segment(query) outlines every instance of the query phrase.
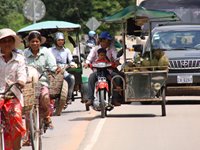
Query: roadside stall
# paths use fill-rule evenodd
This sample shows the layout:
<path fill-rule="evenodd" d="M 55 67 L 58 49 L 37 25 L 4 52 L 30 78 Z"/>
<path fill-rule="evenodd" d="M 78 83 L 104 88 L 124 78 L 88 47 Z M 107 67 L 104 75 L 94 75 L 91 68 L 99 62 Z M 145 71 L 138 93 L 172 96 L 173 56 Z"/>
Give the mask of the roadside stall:
<path fill-rule="evenodd" d="M 128 58 L 126 53 L 126 44 L 125 37 L 127 34 L 127 23 L 129 20 L 129 29 L 132 28 L 133 36 L 140 36 L 142 26 L 147 23 L 149 24 L 149 37 L 151 40 L 151 24 L 157 22 L 164 22 L 180 20 L 179 19 L 174 12 L 168 12 L 156 10 L 148 10 L 142 7 L 136 6 L 129 6 L 111 16 L 106 17 L 102 20 L 106 23 L 118 23 L 122 25 L 122 38 L 124 57 L 123 63 L 121 70 L 124 74 L 123 85 L 124 101 L 125 103 L 136 102 L 148 102 L 157 101 L 161 104 L 162 116 L 166 116 L 166 111 L 165 104 L 166 106 L 165 89 L 165 83 L 167 79 L 168 67 L 168 63 L 161 61 L 161 63 L 156 62 L 153 60 L 154 50 L 151 49 L 148 54 L 143 54 L 143 47 L 140 45 L 135 46 L 134 49 L 138 54 L 136 57 L 132 56 L 132 58 Z M 130 21 L 132 21 L 132 26 L 130 26 Z"/>

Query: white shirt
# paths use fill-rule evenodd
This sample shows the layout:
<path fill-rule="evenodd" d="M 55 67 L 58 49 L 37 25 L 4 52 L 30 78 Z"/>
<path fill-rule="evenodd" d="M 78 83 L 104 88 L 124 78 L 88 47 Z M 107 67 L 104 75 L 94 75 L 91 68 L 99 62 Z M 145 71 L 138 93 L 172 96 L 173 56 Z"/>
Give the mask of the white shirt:
<path fill-rule="evenodd" d="M 51 47 L 50 49 L 56 60 L 57 65 L 61 66 L 59 67 L 63 67 L 67 64 L 74 65 L 76 64 L 72 61 L 73 59 L 73 57 L 70 50 L 68 48 L 64 48 L 63 46 L 63 48 L 59 50 L 55 47 Z"/>
<path fill-rule="evenodd" d="M 5 92 L 6 88 L 10 85 L 17 82 L 17 81 L 21 81 L 25 83 L 26 83 L 27 77 L 25 66 L 25 60 L 24 56 L 18 53 L 14 52 L 12 52 L 13 58 L 6 63 L 3 57 L 3 55 L 1 52 L 0 55 L 0 90 L 1 93 Z M 13 86 L 11 89 L 11 90 L 20 101 L 21 105 L 24 106 L 23 95 L 19 90 L 17 87 Z"/>
<path fill-rule="evenodd" d="M 88 64 L 92 63 L 98 58 L 98 54 L 97 52 L 99 48 L 101 48 L 100 44 L 99 46 L 96 46 L 92 48 L 88 56 L 87 55 L 86 63 Z M 114 62 L 120 59 L 118 58 L 117 57 L 117 52 L 115 48 L 114 47 L 114 46 L 106 49 L 107 51 L 106 56 L 107 54 L 108 59 L 112 62 L 114 61 Z"/>

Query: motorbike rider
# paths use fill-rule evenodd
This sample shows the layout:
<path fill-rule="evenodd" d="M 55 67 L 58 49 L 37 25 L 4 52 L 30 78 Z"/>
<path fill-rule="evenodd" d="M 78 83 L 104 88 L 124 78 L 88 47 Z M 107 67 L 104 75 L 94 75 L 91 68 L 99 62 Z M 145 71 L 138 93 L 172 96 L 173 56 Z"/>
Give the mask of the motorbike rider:
<path fill-rule="evenodd" d="M 91 31 L 88 32 L 88 38 L 89 38 L 86 43 L 89 45 L 90 43 L 91 47 L 96 45 L 96 40 L 95 35 L 96 37 L 96 32 L 91 30 Z"/>
<path fill-rule="evenodd" d="M 59 69 L 65 69 L 65 68 L 70 66 L 72 68 L 76 68 L 77 66 L 75 62 L 73 62 L 73 57 L 70 50 L 64 46 L 65 44 L 65 37 L 63 33 L 61 32 L 57 32 L 55 35 L 54 42 L 55 45 L 52 47 L 50 49 L 54 56 L 56 60 L 57 65 L 61 68 Z M 70 104 L 74 88 L 75 83 L 75 79 L 74 75 L 73 75 L 69 73 L 65 70 L 64 75 L 64 79 L 67 81 L 68 85 L 68 94 L 67 103 Z M 57 111 L 56 115 L 60 115 L 61 111 L 65 104 L 61 104 L 63 105 L 59 108 L 62 109 Z"/>
<path fill-rule="evenodd" d="M 94 31 L 89 31 L 88 35 L 88 39 L 85 44 L 85 48 L 84 52 L 86 57 L 87 57 L 93 47 L 95 47 L 97 43 L 96 44 L 96 39 L 95 38 L 96 32 Z"/>
<path fill-rule="evenodd" d="M 108 69 L 104 70 L 104 74 L 105 76 L 108 80 L 110 82 L 112 78 L 111 73 L 113 70 L 112 68 L 116 68 L 116 66 L 115 62 L 111 62 L 107 59 L 106 54 L 107 53 L 106 49 L 102 48 L 100 48 L 100 50 L 99 48 L 97 52 L 98 54 L 98 58 L 96 59 L 94 63 L 98 63 L 102 62 L 106 63 L 111 64 L 111 65 L 110 69 Z M 113 79 L 113 84 L 115 88 L 120 90 L 122 88 L 116 84 L 114 80 Z M 93 71 L 97 71 L 96 69 L 92 68 L 92 64 L 91 63 L 91 67 Z"/>
<path fill-rule="evenodd" d="M 85 69 L 86 68 L 91 64 L 98 58 L 98 54 L 97 52 L 99 48 L 103 48 L 107 50 L 107 51 L 106 55 L 108 60 L 111 62 L 115 62 L 115 63 L 117 67 L 120 63 L 119 62 L 119 58 L 117 58 L 117 52 L 112 42 L 113 39 L 109 32 L 105 31 L 104 31 L 100 34 L 99 39 L 99 45 L 93 48 L 90 52 L 88 56 L 84 65 Z M 90 74 L 88 81 L 88 92 L 87 96 L 88 100 L 86 104 L 88 105 L 92 105 L 95 97 L 94 96 L 95 82 L 96 84 L 97 79 L 96 72 L 94 72 Z M 121 105 L 121 99 L 119 99 L 119 93 L 113 92 L 113 97 L 112 101 L 113 105 L 117 106 Z M 118 74 L 116 72 L 112 72 L 111 75 L 112 77 Z M 120 82 L 115 82 L 118 83 Z"/>

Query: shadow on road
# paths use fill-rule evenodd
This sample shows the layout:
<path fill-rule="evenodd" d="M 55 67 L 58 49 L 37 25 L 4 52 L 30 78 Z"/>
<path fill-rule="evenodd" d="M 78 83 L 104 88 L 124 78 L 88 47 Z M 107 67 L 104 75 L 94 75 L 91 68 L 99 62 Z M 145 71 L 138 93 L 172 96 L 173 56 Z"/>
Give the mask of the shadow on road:
<path fill-rule="evenodd" d="M 169 105 L 196 105 L 200 104 L 200 100 L 168 100 L 166 104 Z"/>
<path fill-rule="evenodd" d="M 97 119 L 99 119 L 99 116 L 93 116 L 89 117 L 80 117 L 69 120 L 70 121 L 91 121 Z"/>
<path fill-rule="evenodd" d="M 150 117 L 157 117 L 157 115 L 153 114 L 108 114 L 107 118 L 140 118 L 145 117 L 143 118 Z"/>
<path fill-rule="evenodd" d="M 85 112 L 87 111 L 85 110 L 70 110 L 72 111 L 65 110 L 67 111 L 63 111 L 62 114 L 74 113 Z"/>
<path fill-rule="evenodd" d="M 200 100 L 167 100 L 166 103 L 166 105 L 199 105 L 200 104 Z M 161 105 L 161 102 L 154 102 L 150 103 L 145 103 L 139 105 Z M 135 105 L 134 103 L 131 105 Z M 137 105 L 139 104 L 135 104 Z"/>

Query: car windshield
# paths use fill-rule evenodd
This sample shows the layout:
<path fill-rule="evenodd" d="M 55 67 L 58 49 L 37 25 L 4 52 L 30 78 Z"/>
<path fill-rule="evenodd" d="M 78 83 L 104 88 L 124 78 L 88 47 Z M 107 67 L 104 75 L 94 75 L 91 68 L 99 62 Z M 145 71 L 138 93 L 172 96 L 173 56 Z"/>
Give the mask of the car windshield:
<path fill-rule="evenodd" d="M 152 48 L 154 49 L 158 49 L 175 50 L 192 49 L 200 50 L 200 31 L 196 30 L 192 30 L 194 31 L 177 31 L 159 32 L 155 32 L 152 37 Z"/>

